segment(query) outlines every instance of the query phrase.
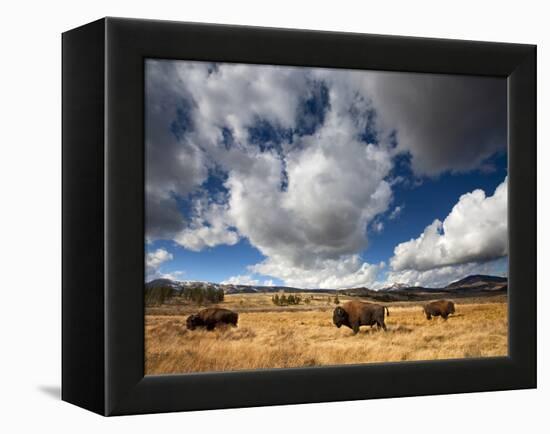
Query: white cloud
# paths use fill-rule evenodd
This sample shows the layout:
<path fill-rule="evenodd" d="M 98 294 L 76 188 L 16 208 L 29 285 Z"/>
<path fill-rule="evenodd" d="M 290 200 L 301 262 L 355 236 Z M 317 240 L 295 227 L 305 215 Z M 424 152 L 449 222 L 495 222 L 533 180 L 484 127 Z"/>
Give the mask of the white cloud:
<path fill-rule="evenodd" d="M 229 213 L 240 234 L 244 236 L 267 257 L 284 257 L 298 265 L 319 257 L 334 259 L 341 255 L 352 254 L 366 247 L 366 226 L 378 214 L 385 211 L 391 199 L 391 190 L 384 178 L 390 167 L 389 157 L 373 147 L 361 145 L 353 141 L 341 142 L 341 146 L 323 147 L 323 138 L 320 134 L 317 146 L 290 153 L 287 158 L 288 191 L 281 191 L 281 161 L 273 154 L 265 153 L 258 157 L 246 172 L 231 172 L 226 183 L 230 191 Z"/>
<path fill-rule="evenodd" d="M 184 86 L 179 85 L 174 68 L 165 62 L 146 63 L 146 83 L 145 87 L 146 111 L 145 122 L 146 178 L 146 235 L 148 239 L 169 239 L 184 227 L 185 221 L 178 208 L 176 197 L 184 197 L 198 187 L 207 178 L 208 172 L 207 157 L 201 148 L 184 136 L 178 137 L 173 133 L 177 128 L 183 129 L 186 123 L 191 128 L 190 109 L 188 105 L 189 95 Z"/>
<path fill-rule="evenodd" d="M 442 266 L 464 264 L 471 262 L 482 262 L 506 256 L 508 252 L 507 213 L 507 177 L 496 189 L 493 196 L 487 196 L 483 191 L 479 189 L 461 196 L 458 202 L 443 222 L 437 219 L 425 229 L 423 233 L 417 238 L 400 244 L 396 247 L 390 263 L 394 271 L 412 270 L 423 271 Z"/>
<path fill-rule="evenodd" d="M 276 286 L 274 281 L 271 279 L 266 279 L 262 281 L 259 280 L 250 275 L 240 275 L 232 276 L 225 280 L 220 283 L 225 284 L 241 285 L 258 286 L 265 286 L 267 287 Z"/>
<path fill-rule="evenodd" d="M 357 126 L 332 104 L 324 123 L 314 135 L 295 139 L 298 145 L 286 151 L 284 165 L 288 182 L 286 190 L 281 190 L 283 163 L 276 153 L 265 152 L 259 155 L 244 169 L 231 171 L 225 184 L 230 192 L 228 213 L 240 234 L 245 237 L 269 259 L 258 265 L 258 272 L 281 279 L 287 284 L 308 287 L 353 286 L 370 282 L 372 266 L 358 262 L 356 255 L 351 263 L 349 257 L 367 247 L 366 227 L 376 216 L 386 211 L 392 199 L 391 187 L 385 179 L 392 167 L 390 154 L 382 148 L 357 141 Z M 345 268 L 353 263 L 353 270 Z"/>
<path fill-rule="evenodd" d="M 386 265 L 382 263 L 373 265 L 363 262 L 358 255 L 351 255 L 343 258 L 333 259 L 315 260 L 308 264 L 297 265 L 282 258 L 269 258 L 259 264 L 249 267 L 251 271 L 261 274 L 276 276 L 282 280 L 289 286 L 304 288 L 321 289 L 348 288 L 354 287 L 371 286 L 377 281 L 379 271 Z"/>
<path fill-rule="evenodd" d="M 158 276 L 159 278 L 163 278 L 173 280 L 178 280 L 182 278 L 185 274 L 185 272 L 180 270 L 176 270 L 168 273 L 159 273 Z"/>
<path fill-rule="evenodd" d="M 384 227 L 384 226 L 383 222 L 379 221 L 375 221 L 371 226 L 373 230 L 377 233 L 381 233 L 383 231 Z"/>
<path fill-rule="evenodd" d="M 280 264 L 271 268 L 271 277 L 282 278 L 276 271 L 291 267 L 314 270 L 313 265 L 322 260 L 323 282 L 330 281 L 330 273 L 338 273 L 339 263 L 350 264 L 348 257 L 365 248 L 367 244 L 366 228 L 376 215 L 386 211 L 392 198 L 391 187 L 385 179 L 392 169 L 391 154 L 387 149 L 373 145 L 367 145 L 359 140 L 361 130 L 365 128 L 367 101 L 358 97 L 355 89 L 330 88 L 330 107 L 324 115 L 324 122 L 310 135 L 286 137 L 281 142 L 279 151 L 267 150 L 260 152 L 256 144 L 252 144 L 248 129 L 261 119 L 270 123 L 273 128 L 297 128 L 299 103 L 318 77 L 305 69 L 263 67 L 240 65 L 219 65 L 213 74 L 206 63 L 177 63 L 176 74 L 188 91 L 198 110 L 193 111 L 193 131 L 187 135 L 187 140 L 201 144 L 209 156 L 228 175 L 223 185 L 227 190 L 228 202 L 201 208 L 186 226 L 174 236 L 175 241 L 185 247 L 197 251 L 220 244 L 235 244 L 240 237 L 245 237 L 268 258 L 270 264 Z M 223 141 L 222 127 L 230 131 L 233 142 L 228 148 Z M 359 273 L 354 281 L 365 282 L 364 271 L 354 270 Z M 346 284 L 341 277 L 332 281 L 334 285 Z M 350 116 L 350 109 L 355 110 L 356 117 Z M 315 269 L 309 278 L 319 273 Z"/>
<path fill-rule="evenodd" d="M 243 285 L 256 286 L 260 285 L 260 281 L 258 279 L 254 279 L 252 276 L 248 275 L 235 275 L 237 276 L 232 276 L 225 280 L 220 283 L 224 284 Z"/>
<path fill-rule="evenodd" d="M 403 205 L 401 206 L 397 206 L 393 209 L 388 218 L 391 220 L 393 220 L 397 218 L 401 213 L 404 207 Z"/>
<path fill-rule="evenodd" d="M 146 272 L 148 276 L 153 276 L 158 274 L 160 266 L 164 263 L 173 259 L 173 255 L 166 250 L 161 248 L 160 248 L 152 252 L 147 253 L 146 258 Z"/>
<path fill-rule="evenodd" d="M 231 221 L 227 216 L 227 206 L 215 203 L 208 203 L 208 201 L 197 201 L 195 204 L 194 216 L 188 227 L 175 235 L 174 241 L 180 245 L 190 250 L 196 251 L 200 251 L 206 247 L 213 247 L 220 244 L 233 245 L 237 243 L 239 239 L 239 235 L 235 230 L 231 228 Z"/>
<path fill-rule="evenodd" d="M 215 143 L 219 140 L 217 128 L 227 127 L 231 130 L 236 141 L 244 145 L 248 139 L 248 127 L 256 122 L 259 118 L 285 128 L 294 126 L 297 108 L 304 91 L 308 86 L 308 69 L 239 64 L 219 64 L 213 69 L 211 64 L 196 62 L 169 62 L 175 67 L 179 85 L 185 87 L 198 108 L 194 113 L 194 119 L 197 136 L 207 143 Z M 151 61 L 159 64 L 164 61 Z"/>
<path fill-rule="evenodd" d="M 249 143 L 248 129 L 260 120 L 268 122 L 278 128 L 287 128 L 295 125 L 298 106 L 308 88 L 308 71 L 302 68 L 276 68 L 268 66 L 233 64 L 216 65 L 203 62 L 180 62 L 156 60 L 147 60 L 146 65 L 146 174 L 147 178 L 146 191 L 146 226 L 148 239 L 173 239 L 176 233 L 187 244 L 200 248 L 216 241 L 233 243 L 234 235 L 206 234 L 203 227 L 195 221 L 187 221 L 178 208 L 177 199 L 187 199 L 190 193 L 199 191 L 209 175 L 209 171 L 217 167 L 224 171 L 243 170 L 252 163 L 259 152 L 257 145 Z M 233 143 L 228 149 L 223 132 L 230 132 Z M 203 233 L 191 234 L 197 228 Z"/>

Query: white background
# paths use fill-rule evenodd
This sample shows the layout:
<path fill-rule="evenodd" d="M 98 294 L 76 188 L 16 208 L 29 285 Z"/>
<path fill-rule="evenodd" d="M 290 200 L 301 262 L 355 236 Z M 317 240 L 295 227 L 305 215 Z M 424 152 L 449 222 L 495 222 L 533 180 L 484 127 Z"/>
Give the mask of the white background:
<path fill-rule="evenodd" d="M 239 1 L 179 0 L 58 2 L 51 0 L 39 2 L 3 2 L 1 6 L 0 131 L 0 296 L 0 431 L 5 433 L 43 431 L 91 433 L 104 432 L 160 432 L 164 430 L 211 432 L 346 432 L 367 433 L 398 432 L 417 433 L 436 432 L 455 433 L 543 431 L 548 428 L 549 375 L 548 370 L 548 344 L 549 320 L 541 311 L 548 301 L 545 275 L 548 265 L 549 232 L 544 223 L 549 219 L 547 193 L 550 186 L 548 139 L 548 117 L 549 61 L 545 50 L 549 43 L 548 16 L 542 1 L 488 2 L 478 1 L 348 1 L 344 0 L 301 2 L 297 0 Z M 60 288 L 61 90 L 61 32 L 107 15 L 116 16 L 388 34 L 529 43 L 538 45 L 538 76 L 539 256 L 539 389 L 535 390 L 305 405 L 112 418 L 103 418 L 60 401 Z"/>

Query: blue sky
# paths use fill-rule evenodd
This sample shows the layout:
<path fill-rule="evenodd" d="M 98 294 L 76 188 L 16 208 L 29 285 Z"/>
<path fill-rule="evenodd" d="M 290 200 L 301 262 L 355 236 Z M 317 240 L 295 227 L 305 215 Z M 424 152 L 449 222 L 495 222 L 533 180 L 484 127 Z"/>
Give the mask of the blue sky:
<path fill-rule="evenodd" d="M 501 79 L 267 66 L 148 60 L 146 64 L 146 281 L 157 277 L 261 285 L 286 285 L 312 288 L 381 287 L 395 282 L 437 287 L 475 272 L 507 275 L 507 221 L 506 86 Z"/>

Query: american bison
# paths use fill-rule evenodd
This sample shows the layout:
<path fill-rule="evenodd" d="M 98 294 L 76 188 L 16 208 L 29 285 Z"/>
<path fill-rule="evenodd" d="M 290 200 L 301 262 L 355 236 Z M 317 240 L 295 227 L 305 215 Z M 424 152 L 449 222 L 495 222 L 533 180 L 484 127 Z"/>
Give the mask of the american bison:
<path fill-rule="evenodd" d="M 431 316 L 441 316 L 445 320 L 447 320 L 448 316 L 455 313 L 455 307 L 453 302 L 448 300 L 440 300 L 434 301 L 429 303 L 424 306 L 424 312 L 428 320 L 431 320 Z"/>
<path fill-rule="evenodd" d="M 233 326 L 237 326 L 238 318 L 238 313 L 222 308 L 208 308 L 200 311 L 196 314 L 190 315 L 187 319 L 186 323 L 187 325 L 187 329 L 192 330 L 199 326 L 206 327 L 207 330 L 213 330 L 218 324 L 232 324 Z"/>
<path fill-rule="evenodd" d="M 378 328 L 381 327 L 386 331 L 386 326 L 384 320 L 386 311 L 389 317 L 389 312 L 388 308 L 377 304 L 369 303 L 358 301 L 350 301 L 341 306 L 336 307 L 333 314 L 333 323 L 339 328 L 344 325 L 352 329 L 354 334 L 358 333 L 360 326 L 364 325 L 369 326 L 377 325 Z"/>

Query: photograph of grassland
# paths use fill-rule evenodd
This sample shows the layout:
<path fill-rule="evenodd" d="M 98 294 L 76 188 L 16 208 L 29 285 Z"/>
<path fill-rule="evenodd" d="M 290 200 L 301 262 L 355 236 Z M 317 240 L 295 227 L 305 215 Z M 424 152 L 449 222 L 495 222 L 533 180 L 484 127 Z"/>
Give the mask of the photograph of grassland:
<path fill-rule="evenodd" d="M 406 299 L 405 291 L 380 294 L 375 298 L 344 295 L 346 291 L 289 293 L 270 292 L 226 294 L 222 302 L 207 305 L 226 308 L 238 313 L 238 326 L 222 325 L 209 332 L 206 328 L 187 330 L 185 318 L 202 308 L 176 294 L 160 303 L 151 300 L 146 309 L 145 330 L 145 369 L 147 375 L 179 373 L 321 366 L 331 365 L 507 356 L 508 352 L 507 296 L 505 290 L 498 286 L 490 291 L 475 291 L 453 292 L 456 310 L 445 322 L 440 316 L 427 321 L 423 308 L 431 294 L 417 294 L 415 301 L 398 301 L 380 302 L 379 299 Z M 350 300 L 360 300 L 383 304 L 388 307 L 390 314 L 386 319 L 387 332 L 363 325 L 357 335 L 348 327 L 337 328 L 333 322 L 333 310 Z M 275 305 L 273 295 L 300 297 L 299 305 Z M 149 296 L 160 292 L 149 289 Z"/>
<path fill-rule="evenodd" d="M 507 356 L 508 352 L 508 222 L 507 87 L 506 78 L 459 75 L 159 59 L 145 59 L 145 230 L 144 239 L 145 369 L 147 375 L 307 367 Z"/>

